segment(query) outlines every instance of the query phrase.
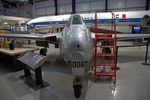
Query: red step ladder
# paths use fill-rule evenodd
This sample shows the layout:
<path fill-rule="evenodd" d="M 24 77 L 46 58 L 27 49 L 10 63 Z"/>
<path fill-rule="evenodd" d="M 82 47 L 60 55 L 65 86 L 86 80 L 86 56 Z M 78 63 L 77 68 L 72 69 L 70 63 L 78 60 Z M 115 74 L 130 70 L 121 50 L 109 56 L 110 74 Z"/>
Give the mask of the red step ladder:
<path fill-rule="evenodd" d="M 94 65 L 94 79 L 96 82 L 96 77 L 99 76 L 107 76 L 114 77 L 114 83 L 116 83 L 116 33 L 114 32 L 112 33 L 108 34 L 98 33 L 95 34 L 95 48 Z M 116 29 L 115 24 L 115 20 L 114 21 L 113 19 L 115 19 L 115 18 L 114 14 L 111 12 L 112 14 L 112 21 L 113 21 L 112 30 L 115 31 Z M 97 13 L 96 11 L 95 19 L 97 20 Z M 95 25 L 96 27 L 98 26 L 96 25 Z M 114 28 L 113 26 L 114 24 Z M 96 23 L 97 25 L 97 22 Z"/>

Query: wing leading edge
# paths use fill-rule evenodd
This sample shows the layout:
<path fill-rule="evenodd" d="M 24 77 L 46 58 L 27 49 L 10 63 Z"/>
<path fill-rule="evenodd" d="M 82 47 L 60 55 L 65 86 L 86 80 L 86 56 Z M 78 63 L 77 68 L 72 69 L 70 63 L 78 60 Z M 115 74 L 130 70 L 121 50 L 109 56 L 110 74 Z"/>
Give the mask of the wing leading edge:
<path fill-rule="evenodd" d="M 14 39 L 29 40 L 45 41 L 46 41 L 50 43 L 57 44 L 58 44 L 59 40 L 58 42 L 59 38 L 61 38 L 61 34 L 60 33 L 46 34 L 36 34 L 32 33 L 30 34 L 0 34 L 0 38 L 5 38 Z"/>
<path fill-rule="evenodd" d="M 143 33 L 141 34 L 135 34 L 129 33 L 127 34 L 123 33 L 119 33 L 121 34 L 116 34 L 116 39 L 119 40 L 123 40 L 136 39 L 149 38 L 150 38 L 150 34 Z M 94 38 L 95 40 L 95 34 L 97 33 L 92 33 L 93 40 Z M 101 34 L 103 33 L 99 33 L 97 34 Z"/>
<path fill-rule="evenodd" d="M 120 33 L 122 34 L 117 34 L 117 40 L 123 40 L 136 39 L 149 38 L 150 38 L 150 34 L 144 34 L 146 33 L 138 34 L 126 34 Z"/>

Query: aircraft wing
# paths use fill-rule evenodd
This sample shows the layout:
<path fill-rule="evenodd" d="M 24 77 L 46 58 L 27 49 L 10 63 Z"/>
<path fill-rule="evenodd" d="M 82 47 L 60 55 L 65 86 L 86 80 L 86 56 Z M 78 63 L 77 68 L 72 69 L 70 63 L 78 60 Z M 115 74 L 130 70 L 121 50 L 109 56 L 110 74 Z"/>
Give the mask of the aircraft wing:
<path fill-rule="evenodd" d="M 117 34 L 116 33 L 117 37 L 116 36 L 117 40 L 123 40 L 136 39 L 149 38 L 150 38 L 150 34 L 143 33 L 141 34 L 135 34 L 129 33 L 131 34 L 126 34 L 120 33 L 122 34 Z"/>
<path fill-rule="evenodd" d="M 119 40 L 125 40 L 136 39 L 149 38 L 150 38 L 150 34 L 143 33 L 141 34 L 134 34 L 130 33 L 126 34 L 127 33 L 122 33 L 120 34 L 116 34 L 116 39 Z M 94 38 L 95 40 L 95 34 L 97 33 L 92 33 L 93 40 Z M 99 34 L 99 33 L 98 32 L 98 34 Z"/>
<path fill-rule="evenodd" d="M 15 34 L 11 33 L 13 34 L 9 33 L 11 34 L 0 34 L 0 38 L 4 38 L 15 39 L 19 39 L 23 40 L 21 39 L 26 40 L 34 40 L 43 41 L 47 41 L 51 43 L 57 43 L 60 38 L 61 38 L 61 34 L 60 33 L 46 34 L 33 34 L 35 33 L 27 34 Z"/>

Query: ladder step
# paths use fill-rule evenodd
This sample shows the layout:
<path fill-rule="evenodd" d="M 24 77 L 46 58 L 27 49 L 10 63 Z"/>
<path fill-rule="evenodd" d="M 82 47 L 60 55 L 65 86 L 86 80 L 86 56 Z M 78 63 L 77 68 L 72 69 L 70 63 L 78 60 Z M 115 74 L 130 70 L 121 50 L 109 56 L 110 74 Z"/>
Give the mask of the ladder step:
<path fill-rule="evenodd" d="M 113 72 L 96 72 L 96 74 L 95 72 L 96 76 L 115 76 L 115 73 Z"/>
<path fill-rule="evenodd" d="M 108 56 L 113 57 L 115 55 L 111 54 L 96 54 L 96 56 Z"/>
<path fill-rule="evenodd" d="M 113 48 L 115 46 L 111 45 L 108 45 L 110 46 L 98 46 L 96 47 L 105 48 Z"/>
<path fill-rule="evenodd" d="M 112 67 L 116 65 L 113 63 L 96 63 L 97 68 L 99 65 L 99 67 L 102 66 L 102 67 L 105 66 L 111 66 Z"/>
<path fill-rule="evenodd" d="M 109 37 L 97 37 L 96 39 L 97 41 L 104 40 L 113 40 L 115 38 Z"/>
<path fill-rule="evenodd" d="M 114 35 L 112 34 L 95 34 L 96 39 L 97 38 L 102 37 L 112 37 Z"/>

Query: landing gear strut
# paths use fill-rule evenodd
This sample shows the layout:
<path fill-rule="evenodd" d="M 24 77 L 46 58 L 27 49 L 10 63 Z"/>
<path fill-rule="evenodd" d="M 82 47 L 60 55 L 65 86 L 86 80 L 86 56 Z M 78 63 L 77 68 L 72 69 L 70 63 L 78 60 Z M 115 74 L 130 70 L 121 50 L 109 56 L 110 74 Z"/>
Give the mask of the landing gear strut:
<path fill-rule="evenodd" d="M 73 83 L 74 95 L 77 99 L 78 98 L 81 96 L 82 90 L 82 80 L 80 78 L 76 77 L 75 77 L 73 81 Z"/>

